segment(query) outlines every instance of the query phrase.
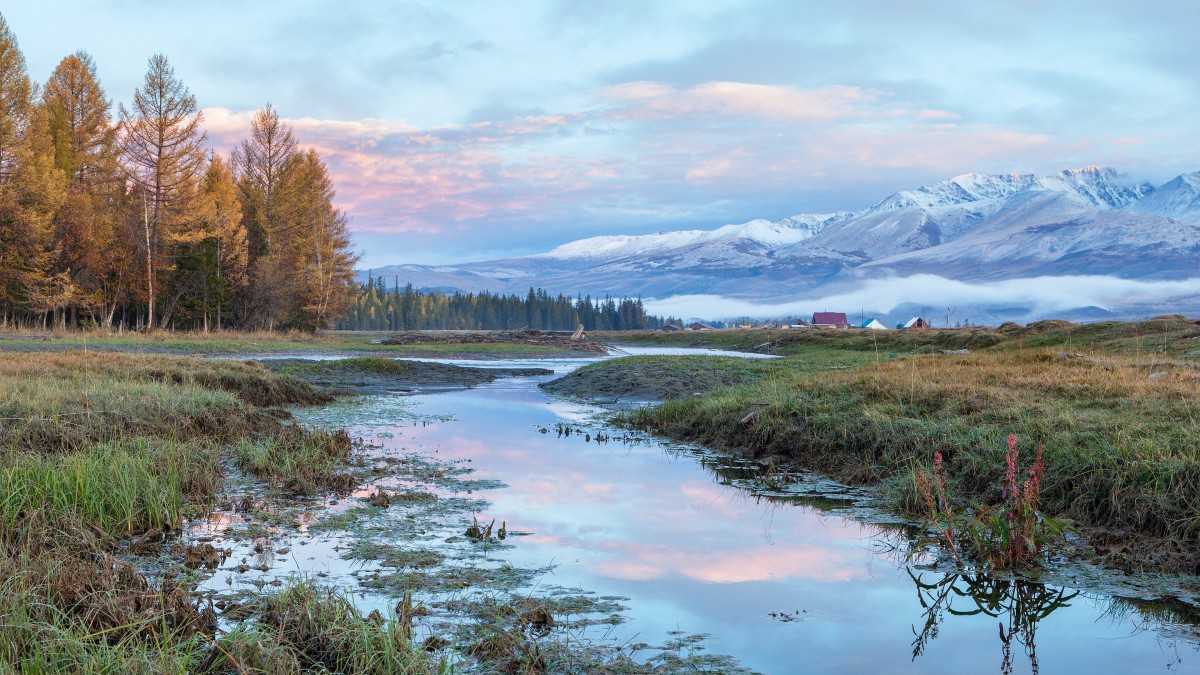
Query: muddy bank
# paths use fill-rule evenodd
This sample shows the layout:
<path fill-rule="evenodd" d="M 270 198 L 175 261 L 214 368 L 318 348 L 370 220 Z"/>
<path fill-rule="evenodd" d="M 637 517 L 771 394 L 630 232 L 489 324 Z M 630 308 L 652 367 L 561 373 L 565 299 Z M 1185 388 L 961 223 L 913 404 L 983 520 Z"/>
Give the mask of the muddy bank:
<path fill-rule="evenodd" d="M 553 374 L 552 370 L 540 368 L 478 368 L 409 360 L 397 360 L 379 357 L 361 357 L 348 359 L 320 361 L 303 359 L 285 359 L 262 361 L 263 365 L 274 371 L 301 379 L 317 386 L 337 391 L 371 393 L 471 387 L 506 377 L 536 376 Z"/>
<path fill-rule="evenodd" d="M 489 344 L 506 344 L 556 348 L 564 351 L 603 354 L 609 353 L 607 347 L 602 343 L 583 336 L 576 338 L 570 333 L 532 330 L 516 331 L 407 331 L 393 334 L 381 340 L 379 344 L 390 346 L 409 345 L 422 345 L 432 343 L 454 345 Z"/>
<path fill-rule="evenodd" d="M 697 396 L 719 387 L 739 384 L 759 378 L 768 372 L 769 366 L 764 363 L 732 357 L 692 356 L 633 356 L 591 365 L 580 368 L 563 377 L 538 385 L 544 390 L 555 395 L 599 403 L 655 402 Z"/>

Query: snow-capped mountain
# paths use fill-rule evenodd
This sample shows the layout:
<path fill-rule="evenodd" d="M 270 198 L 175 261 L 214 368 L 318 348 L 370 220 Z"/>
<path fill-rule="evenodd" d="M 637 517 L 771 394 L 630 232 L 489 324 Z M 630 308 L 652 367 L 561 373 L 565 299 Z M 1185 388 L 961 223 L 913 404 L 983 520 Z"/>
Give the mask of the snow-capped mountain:
<path fill-rule="evenodd" d="M 1133 212 L 1163 216 L 1192 224 L 1200 225 L 1200 171 L 1178 176 L 1130 206 Z"/>
<path fill-rule="evenodd" d="M 553 292 L 628 295 L 656 298 L 687 294 L 708 294 L 765 301 L 848 288 L 865 279 L 924 274 L 965 281 L 1072 275 L 1103 275 L 1128 279 L 1166 279 L 1200 277 L 1200 172 L 1182 175 L 1158 188 L 1129 180 L 1110 168 L 1088 167 L 1040 177 L 1029 174 L 989 175 L 967 174 L 912 190 L 898 192 L 861 211 L 799 215 L 775 221 L 759 220 L 707 230 L 686 230 L 644 235 L 594 237 L 571 242 L 539 255 L 442 267 L 403 265 L 375 270 L 376 275 L 421 287 L 522 293 L 533 285 Z"/>
<path fill-rule="evenodd" d="M 715 230 L 690 230 L 631 236 L 622 235 L 592 237 L 565 244 L 534 258 L 613 258 L 644 255 L 705 244 L 716 243 L 735 244 L 739 242 L 767 247 L 777 247 L 795 244 L 815 236 L 829 224 L 855 215 L 847 211 L 831 214 L 819 215 L 805 214 L 774 221 L 758 219 L 741 224 L 723 226 Z"/>

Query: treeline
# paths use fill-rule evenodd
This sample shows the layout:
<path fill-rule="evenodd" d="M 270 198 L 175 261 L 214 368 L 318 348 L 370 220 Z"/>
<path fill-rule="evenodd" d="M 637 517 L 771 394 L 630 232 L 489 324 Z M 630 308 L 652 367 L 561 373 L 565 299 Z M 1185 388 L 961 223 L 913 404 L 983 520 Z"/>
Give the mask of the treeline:
<path fill-rule="evenodd" d="M 627 330 L 660 328 L 664 322 L 661 318 L 647 314 L 640 299 L 606 297 L 602 300 L 593 300 L 590 296 L 572 297 L 564 295 L 551 296 L 544 290 L 531 288 L 526 296 L 493 294 L 488 292 L 447 295 L 443 293 L 416 291 L 410 283 L 401 289 L 395 279 L 390 290 L 382 279 L 373 279 L 355 286 L 355 296 L 346 314 L 336 327 L 348 330 L 472 330 L 532 329 L 572 331 L 582 324 L 586 330 Z"/>
<path fill-rule="evenodd" d="M 152 56 L 142 86 L 114 110 L 100 84 L 94 59 L 81 50 L 63 59 L 42 87 L 31 80 L 15 37 L 0 15 L 0 326 L 65 327 L 88 325 L 145 329 L 160 327 L 198 328 L 221 327 L 320 329 L 332 325 L 352 300 L 353 263 L 344 214 L 333 206 L 334 188 L 326 166 L 314 151 L 300 148 L 291 130 L 269 104 L 254 115 L 250 134 L 227 159 L 209 152 L 198 103 L 162 54 Z"/>

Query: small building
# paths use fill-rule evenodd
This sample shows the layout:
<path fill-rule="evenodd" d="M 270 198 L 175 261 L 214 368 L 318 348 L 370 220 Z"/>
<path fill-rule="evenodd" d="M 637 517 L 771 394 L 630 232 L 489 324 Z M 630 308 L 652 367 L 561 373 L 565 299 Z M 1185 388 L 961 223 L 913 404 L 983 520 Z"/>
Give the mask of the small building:
<path fill-rule="evenodd" d="M 812 325 L 814 327 L 850 328 L 846 314 L 838 312 L 818 312 L 813 314 Z"/>
<path fill-rule="evenodd" d="M 796 319 L 784 327 L 791 329 L 801 329 L 808 328 L 809 324 L 802 319 Z"/>
<path fill-rule="evenodd" d="M 684 328 L 671 323 L 667 323 L 657 330 L 660 332 L 669 332 L 680 331 Z"/>
<path fill-rule="evenodd" d="M 865 321 L 860 325 L 858 327 L 862 329 L 877 330 L 888 330 L 888 327 L 877 319 L 873 318 Z"/>
<path fill-rule="evenodd" d="M 707 330 L 715 330 L 715 328 L 708 324 L 700 322 L 694 322 L 686 327 L 690 330 L 698 331 Z"/>
<path fill-rule="evenodd" d="M 906 322 L 898 324 L 897 328 L 905 330 L 910 329 L 928 329 L 932 327 L 922 317 L 914 317 Z"/>

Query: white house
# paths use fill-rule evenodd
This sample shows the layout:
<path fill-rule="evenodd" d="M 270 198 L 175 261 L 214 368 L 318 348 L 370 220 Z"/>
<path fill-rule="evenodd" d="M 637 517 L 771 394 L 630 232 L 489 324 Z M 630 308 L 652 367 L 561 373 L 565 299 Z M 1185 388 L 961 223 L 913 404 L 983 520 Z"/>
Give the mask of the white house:
<path fill-rule="evenodd" d="M 877 319 L 873 318 L 864 322 L 858 327 L 863 329 L 878 330 L 888 330 L 888 327 Z"/>

